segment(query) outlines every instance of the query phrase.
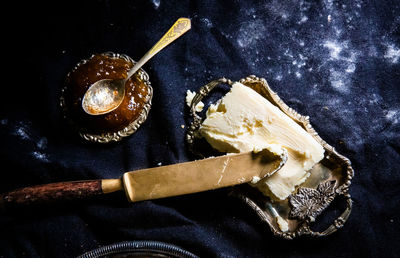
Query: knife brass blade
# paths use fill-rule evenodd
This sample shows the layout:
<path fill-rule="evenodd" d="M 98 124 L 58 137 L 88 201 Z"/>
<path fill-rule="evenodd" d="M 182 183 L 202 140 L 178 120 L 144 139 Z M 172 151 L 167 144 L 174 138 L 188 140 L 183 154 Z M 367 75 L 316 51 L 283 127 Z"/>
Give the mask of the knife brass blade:
<path fill-rule="evenodd" d="M 133 202 L 167 197 L 199 192 L 235 185 L 252 181 L 254 179 L 270 176 L 281 168 L 287 160 L 287 154 L 285 153 L 280 156 L 274 154 L 266 150 L 257 153 L 249 152 L 245 153 L 228 155 L 182 163 L 158 167 L 127 172 L 123 176 L 123 184 L 129 201 Z"/>

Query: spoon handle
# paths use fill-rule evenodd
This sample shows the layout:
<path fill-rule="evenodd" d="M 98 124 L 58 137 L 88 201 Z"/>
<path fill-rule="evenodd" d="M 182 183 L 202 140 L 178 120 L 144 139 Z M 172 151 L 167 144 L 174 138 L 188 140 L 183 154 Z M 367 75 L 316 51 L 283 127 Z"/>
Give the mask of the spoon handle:
<path fill-rule="evenodd" d="M 175 40 L 181 36 L 191 28 L 191 23 L 190 19 L 186 18 L 179 18 L 174 24 L 164 35 L 144 56 L 140 59 L 128 73 L 127 79 L 129 78 L 142 66 L 151 58 L 161 50 Z"/>

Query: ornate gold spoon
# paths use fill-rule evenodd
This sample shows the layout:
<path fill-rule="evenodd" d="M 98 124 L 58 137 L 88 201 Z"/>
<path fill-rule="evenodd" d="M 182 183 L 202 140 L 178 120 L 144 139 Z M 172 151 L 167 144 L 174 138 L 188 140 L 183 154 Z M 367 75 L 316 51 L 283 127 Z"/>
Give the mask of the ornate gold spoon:
<path fill-rule="evenodd" d="M 100 80 L 91 85 L 86 92 L 82 100 L 82 107 L 85 112 L 91 115 L 100 115 L 105 114 L 114 110 L 122 103 L 125 95 L 125 84 L 129 78 L 133 75 L 151 58 L 165 47 L 181 36 L 191 28 L 191 23 L 189 18 L 179 18 L 175 23 L 161 39 L 128 71 L 126 78 L 116 80 L 106 79 Z"/>

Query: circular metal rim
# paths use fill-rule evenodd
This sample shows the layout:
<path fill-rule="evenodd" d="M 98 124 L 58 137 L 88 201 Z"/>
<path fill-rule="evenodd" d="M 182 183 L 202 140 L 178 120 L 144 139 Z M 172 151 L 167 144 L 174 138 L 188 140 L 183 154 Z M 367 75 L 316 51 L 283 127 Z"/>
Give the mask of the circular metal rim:
<path fill-rule="evenodd" d="M 85 129 L 81 128 L 70 119 L 68 114 L 68 110 L 65 101 L 64 93 L 66 90 L 66 86 L 63 87 L 61 91 L 60 104 L 64 117 L 72 126 L 79 133 L 80 137 L 88 141 L 93 142 L 102 143 L 117 142 L 121 140 L 125 137 L 132 135 L 147 119 L 152 104 L 153 90 L 150 82 L 149 75 L 141 67 L 138 71 L 141 77 L 141 78 L 148 87 L 149 92 L 148 93 L 147 100 L 143 107 L 143 109 L 137 118 L 124 128 L 118 131 L 99 134 L 93 134 L 85 131 Z M 115 52 L 107 52 L 99 53 L 102 55 L 106 55 L 115 58 L 121 58 L 126 60 L 134 64 L 136 63 L 132 58 L 127 55 L 123 54 L 113 53 Z M 68 78 L 71 72 L 75 71 L 80 65 L 84 64 L 95 55 L 93 55 L 87 59 L 81 60 L 67 75 Z"/>
<path fill-rule="evenodd" d="M 122 242 L 116 243 L 98 248 L 87 252 L 77 257 L 80 258 L 98 258 L 114 254 L 119 254 L 139 252 L 149 252 L 154 254 L 158 254 L 169 255 L 170 257 L 183 258 L 199 258 L 196 255 L 177 246 L 170 244 L 162 242 L 156 241 L 128 241 L 126 242 Z"/>

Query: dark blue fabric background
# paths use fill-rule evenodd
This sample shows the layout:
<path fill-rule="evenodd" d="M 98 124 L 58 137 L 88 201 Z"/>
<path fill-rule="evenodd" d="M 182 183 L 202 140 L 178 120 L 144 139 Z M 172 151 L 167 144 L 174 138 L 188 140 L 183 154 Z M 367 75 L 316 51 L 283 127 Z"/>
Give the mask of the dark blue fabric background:
<path fill-rule="evenodd" d="M 196 90 L 211 80 L 224 76 L 234 81 L 252 74 L 265 78 L 286 103 L 302 114 L 310 116 L 313 126 L 325 140 L 352 161 L 356 173 L 350 190 L 354 200 L 353 212 L 345 227 L 329 237 L 318 239 L 302 238 L 286 241 L 273 236 L 267 225 L 261 222 L 252 210 L 222 190 L 160 200 L 128 204 L 122 193 L 91 201 L 57 205 L 16 214 L 0 214 L 0 257 L 72 257 L 101 246 L 121 241 L 138 240 L 157 240 L 177 245 L 203 257 L 263 257 L 267 256 L 362 257 L 399 257 L 400 136 L 400 5 L 398 1 L 269 1 L 156 1 L 57 1 L 45 4 L 35 1 L 28 4 L 16 3 L 10 7 L 3 7 L 3 62 L 0 127 L 0 153 L 1 169 L 0 192 L 31 185 L 61 181 L 119 177 L 125 171 L 192 160 L 184 141 L 188 116 L 184 101 L 186 89 Z M 134 135 L 116 144 L 96 145 L 86 143 L 71 133 L 62 120 L 59 104 L 60 91 L 66 75 L 78 61 L 95 53 L 110 51 L 127 54 L 137 61 L 180 16 L 192 18 L 192 30 L 161 52 L 144 66 L 150 77 L 154 90 L 152 110 L 147 120 Z"/>

